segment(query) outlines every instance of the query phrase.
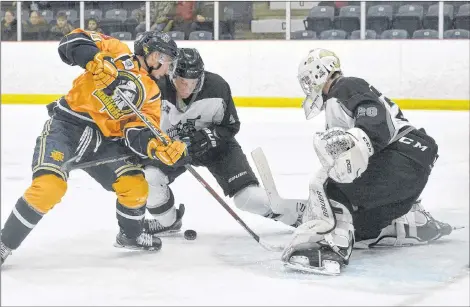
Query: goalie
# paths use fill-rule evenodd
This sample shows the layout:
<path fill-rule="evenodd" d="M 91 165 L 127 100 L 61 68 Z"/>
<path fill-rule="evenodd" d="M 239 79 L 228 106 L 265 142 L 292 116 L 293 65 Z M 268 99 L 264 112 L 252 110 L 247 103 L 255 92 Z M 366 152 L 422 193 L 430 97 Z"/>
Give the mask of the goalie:
<path fill-rule="evenodd" d="M 452 226 L 433 219 L 421 206 L 418 199 L 424 188 L 437 157 L 438 147 L 433 138 L 426 134 L 425 130 L 415 128 L 403 115 L 399 107 L 363 79 L 343 76 L 339 59 L 333 52 L 322 49 L 313 49 L 299 65 L 298 79 L 306 97 L 302 105 L 308 120 L 325 110 L 326 118 L 326 131 L 315 136 L 314 147 L 323 167 L 310 181 L 308 203 L 300 226 L 296 230 L 292 240 L 283 252 L 282 259 L 288 267 L 317 273 L 338 274 L 342 265 L 348 264 L 353 247 L 391 246 L 427 243 L 451 232 Z"/>

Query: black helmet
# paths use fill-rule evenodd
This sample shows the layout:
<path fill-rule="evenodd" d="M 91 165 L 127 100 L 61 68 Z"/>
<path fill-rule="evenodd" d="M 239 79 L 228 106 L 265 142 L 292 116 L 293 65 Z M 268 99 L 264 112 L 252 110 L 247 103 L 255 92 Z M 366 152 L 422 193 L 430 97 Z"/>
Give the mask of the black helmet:
<path fill-rule="evenodd" d="M 174 60 L 178 55 L 178 49 L 176 44 L 172 38 L 166 33 L 159 32 L 153 31 L 147 31 L 138 35 L 134 43 L 134 55 L 146 56 L 150 54 L 155 51 L 165 54 L 169 56 Z"/>
<path fill-rule="evenodd" d="M 193 48 L 179 48 L 179 54 L 177 60 L 172 63 L 173 67 L 170 65 L 170 77 L 172 82 L 175 86 L 175 79 L 178 77 L 188 79 L 198 79 L 197 83 L 192 93 L 198 93 L 203 87 L 205 78 L 204 63 L 197 49 Z M 193 100 L 195 97 L 193 95 Z"/>
<path fill-rule="evenodd" d="M 196 79 L 201 77 L 204 73 L 204 63 L 197 49 L 191 48 L 179 48 L 179 55 L 177 60 L 175 64 L 176 66 L 173 71 L 174 77 L 180 77 L 190 79 Z"/>

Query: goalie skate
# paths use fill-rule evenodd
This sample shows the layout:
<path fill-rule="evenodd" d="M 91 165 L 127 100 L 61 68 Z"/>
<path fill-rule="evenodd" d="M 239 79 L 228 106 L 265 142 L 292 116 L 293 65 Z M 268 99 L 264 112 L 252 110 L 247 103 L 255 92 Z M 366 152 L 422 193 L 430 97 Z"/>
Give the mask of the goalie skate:
<path fill-rule="evenodd" d="M 336 276 L 340 275 L 341 271 L 340 267 L 341 267 L 340 263 L 330 260 L 323 260 L 321 267 L 313 267 L 309 265 L 308 257 L 298 256 L 292 256 L 289 262 L 284 262 L 284 266 L 292 270 L 308 273 L 331 276 Z"/>
<path fill-rule="evenodd" d="M 313 248 L 298 250 L 293 252 L 289 257 L 287 261 L 283 259 L 285 267 L 295 270 L 310 273 L 333 276 L 341 274 L 341 267 L 347 265 L 349 261 L 345 259 L 332 249 L 329 245 L 317 244 Z M 348 250 L 352 251 L 352 241 Z"/>
<path fill-rule="evenodd" d="M 150 234 L 167 235 L 180 232 L 182 227 L 182 218 L 185 212 L 185 208 L 184 204 L 180 204 L 178 209 L 176 209 L 176 218 L 175 222 L 171 225 L 166 227 L 160 224 L 160 222 L 156 219 L 146 219 L 144 222 L 144 231 Z"/>

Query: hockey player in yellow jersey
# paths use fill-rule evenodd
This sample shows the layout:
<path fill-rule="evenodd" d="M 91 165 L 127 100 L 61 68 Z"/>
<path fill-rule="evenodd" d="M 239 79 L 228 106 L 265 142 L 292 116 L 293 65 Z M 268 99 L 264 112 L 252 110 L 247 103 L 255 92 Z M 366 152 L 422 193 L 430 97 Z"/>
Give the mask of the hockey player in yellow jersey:
<path fill-rule="evenodd" d="M 64 166 L 65 162 L 91 161 L 133 152 L 143 158 L 158 160 L 167 165 L 172 165 L 186 154 L 186 145 L 179 141 L 174 141 L 165 135 L 166 145 L 154 136 L 126 104 L 115 92 L 116 87 L 158 128 L 160 120 L 160 90 L 149 74 L 156 71 L 166 73 L 171 62 L 176 59 L 178 52 L 176 44 L 167 34 L 148 31 L 135 41 L 135 54 L 132 53 L 126 44 L 114 38 L 98 33 L 76 29 L 67 35 L 60 41 L 58 49 L 61 60 L 71 66 L 78 65 L 84 69 L 83 73 L 74 80 L 72 89 L 64 96 L 47 106 L 50 118 L 45 124 L 42 132 L 37 139 L 32 162 L 32 183 L 18 200 L 1 232 L 0 253 L 1 264 L 20 245 L 35 226 L 49 210 L 59 203 L 66 192 L 69 172 Z M 161 249 L 161 239 L 143 231 L 143 223 L 148 192 L 148 186 L 141 165 L 127 161 L 119 161 L 84 169 L 87 173 L 97 181 L 107 190 L 116 193 L 116 215 L 119 226 L 119 232 L 116 238 L 116 246 L 134 249 L 157 250 Z"/>

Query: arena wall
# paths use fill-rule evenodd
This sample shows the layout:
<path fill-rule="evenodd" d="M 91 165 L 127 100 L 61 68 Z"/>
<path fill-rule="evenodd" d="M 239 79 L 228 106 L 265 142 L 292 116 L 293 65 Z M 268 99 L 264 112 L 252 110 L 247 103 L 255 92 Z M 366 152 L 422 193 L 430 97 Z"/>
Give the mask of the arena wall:
<path fill-rule="evenodd" d="M 361 77 L 367 80 L 383 93 L 397 102 L 402 108 L 413 109 L 468 110 L 470 97 L 470 69 L 469 65 L 470 41 L 466 40 L 389 40 L 331 41 L 260 41 L 178 41 L 179 47 L 193 47 L 198 48 L 205 61 L 207 70 L 220 74 L 229 82 L 237 106 L 264 107 L 299 107 L 303 94 L 296 77 L 298 62 L 312 49 L 318 47 L 326 48 L 336 52 L 340 58 L 345 75 Z M 81 68 L 68 66 L 60 60 L 57 50 L 58 42 L 1 42 L 1 96 L 2 104 L 45 104 L 59 97 L 69 90 L 75 77 L 82 72 Z M 128 43 L 132 51 L 132 41 Z"/>

